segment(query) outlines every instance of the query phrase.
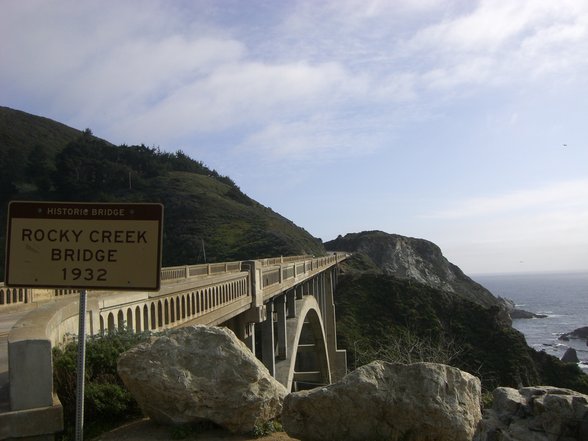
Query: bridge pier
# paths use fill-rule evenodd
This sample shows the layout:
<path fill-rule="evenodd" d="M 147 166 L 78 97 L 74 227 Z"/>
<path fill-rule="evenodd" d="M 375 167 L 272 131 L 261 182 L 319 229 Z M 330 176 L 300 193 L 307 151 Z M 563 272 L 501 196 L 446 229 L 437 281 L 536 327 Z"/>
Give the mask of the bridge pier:
<path fill-rule="evenodd" d="M 273 314 L 274 312 L 274 306 L 273 301 L 270 300 L 266 305 L 266 318 L 262 325 L 262 334 L 261 338 L 262 342 L 262 361 L 268 370 L 271 376 L 275 376 L 275 349 L 274 326 Z"/>
<path fill-rule="evenodd" d="M 294 288 L 286 293 L 287 318 L 292 318 L 296 317 L 296 288 Z"/>
<path fill-rule="evenodd" d="M 287 330 L 286 325 L 286 294 L 281 296 L 277 297 L 274 301 L 277 319 L 277 359 L 286 359 L 287 353 L 287 343 L 286 334 Z"/>
<path fill-rule="evenodd" d="M 336 323 L 336 319 L 334 299 L 334 290 L 336 285 L 337 269 L 325 272 L 325 290 L 326 294 L 324 304 L 321 308 L 323 314 L 329 359 L 331 362 L 331 369 L 332 381 L 337 382 L 341 380 L 347 373 L 347 356 L 346 351 L 337 349 Z"/>

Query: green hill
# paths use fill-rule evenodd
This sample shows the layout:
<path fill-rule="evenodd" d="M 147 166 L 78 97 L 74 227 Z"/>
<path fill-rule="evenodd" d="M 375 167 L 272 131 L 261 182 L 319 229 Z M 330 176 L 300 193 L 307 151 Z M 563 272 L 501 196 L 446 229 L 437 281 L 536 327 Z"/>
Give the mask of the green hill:
<path fill-rule="evenodd" d="M 6 149 L 14 149 L 27 158 L 31 150 L 37 146 L 42 146 L 49 156 L 53 157 L 58 152 L 62 150 L 64 146 L 73 141 L 81 136 L 83 132 L 47 118 L 36 116 L 20 111 L 0 106 L 0 147 L 3 151 Z"/>
<path fill-rule="evenodd" d="M 208 262 L 249 259 L 280 255 L 305 254 L 324 254 L 324 249 L 321 241 L 283 217 L 245 195 L 233 181 L 180 152 L 170 153 L 144 146 L 117 146 L 93 136 L 89 130 L 80 131 L 51 120 L 0 106 L 0 216 L 4 226 L 0 231 L 0 253 L 4 256 L 5 231 L 7 203 L 11 200 L 52 200 L 96 202 L 161 202 L 164 206 L 163 266 L 170 266 L 199 263 Z M 4 279 L 2 266 L 0 279 Z"/>

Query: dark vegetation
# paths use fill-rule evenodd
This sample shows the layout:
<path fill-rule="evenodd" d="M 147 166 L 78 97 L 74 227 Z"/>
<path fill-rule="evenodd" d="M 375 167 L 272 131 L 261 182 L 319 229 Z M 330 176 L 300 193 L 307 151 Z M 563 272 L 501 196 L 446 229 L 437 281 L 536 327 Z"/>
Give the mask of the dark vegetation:
<path fill-rule="evenodd" d="M 180 150 L 172 153 L 144 145 L 116 146 L 94 136 L 90 130 L 79 131 L 50 120 L 0 106 L 0 218 L 5 226 L 7 205 L 10 200 L 51 200 L 97 202 L 161 202 L 164 207 L 163 266 L 204 263 L 204 255 L 207 262 L 239 260 L 281 255 L 310 254 L 324 254 L 322 242 L 283 217 L 245 195 L 231 179 L 190 158 Z M 5 228 L 0 230 L 0 253 L 4 254 Z M 0 279 L 3 279 L 3 265 L 0 271 Z"/>
<path fill-rule="evenodd" d="M 84 431 L 85 437 L 90 438 L 115 427 L 126 421 L 138 418 L 142 415 L 137 403 L 123 384 L 116 370 L 117 362 L 120 354 L 150 337 L 149 333 L 135 333 L 125 330 L 108 333 L 102 336 L 87 337 L 86 345 L 85 387 L 84 412 Z M 53 352 L 54 374 L 54 387 L 63 406 L 64 418 L 64 431 L 61 436 L 63 440 L 75 440 L 76 418 L 77 347 L 77 341 L 73 341 L 62 348 L 55 348 Z"/>
<path fill-rule="evenodd" d="M 554 357 L 534 350 L 527 345 L 523 335 L 502 320 L 503 313 L 498 306 L 486 307 L 450 293 L 410 280 L 404 280 L 382 273 L 369 257 L 359 253 L 344 265 L 345 273 L 339 278 L 336 299 L 339 346 L 347 349 L 350 370 L 375 359 L 403 362 L 430 361 L 450 364 L 479 377 L 485 390 L 490 391 L 499 386 L 519 387 L 533 385 L 550 385 L 569 388 L 588 394 L 588 377 L 574 364 L 566 364 Z"/>

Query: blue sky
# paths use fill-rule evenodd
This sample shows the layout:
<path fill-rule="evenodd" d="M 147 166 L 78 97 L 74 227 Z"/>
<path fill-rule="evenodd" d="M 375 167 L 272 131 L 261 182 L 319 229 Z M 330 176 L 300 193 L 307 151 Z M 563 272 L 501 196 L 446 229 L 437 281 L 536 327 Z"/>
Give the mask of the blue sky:
<path fill-rule="evenodd" d="M 80 129 L 91 128 L 96 135 L 118 144 L 144 144 L 171 151 L 181 150 L 231 178 L 250 196 L 326 241 L 350 232 L 376 229 L 430 240 L 467 273 L 588 270 L 588 2 L 573 0 L 422 0 L 252 1 L 0 0 L 0 105 L 42 115 Z"/>

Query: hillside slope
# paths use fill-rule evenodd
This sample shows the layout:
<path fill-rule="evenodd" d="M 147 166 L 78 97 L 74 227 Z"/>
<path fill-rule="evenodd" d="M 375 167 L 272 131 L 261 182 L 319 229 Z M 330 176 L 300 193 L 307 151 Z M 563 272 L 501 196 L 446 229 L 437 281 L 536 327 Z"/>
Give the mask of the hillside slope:
<path fill-rule="evenodd" d="M 83 132 L 47 118 L 33 115 L 17 110 L 0 106 L 0 149 L 5 150 L 13 149 L 17 151 L 25 157 L 28 157 L 32 149 L 38 146 L 42 146 L 45 151 L 52 157 L 57 153 L 62 150 L 64 146 L 73 141 L 81 136 Z"/>
<path fill-rule="evenodd" d="M 4 226 L 0 231 L 0 256 L 4 257 L 6 213 L 8 200 L 55 200 L 97 202 L 161 202 L 164 206 L 163 266 L 170 266 L 209 262 L 261 258 L 275 255 L 312 254 L 320 255 L 325 252 L 321 241 L 283 217 L 245 195 L 233 181 L 180 152 L 169 153 L 144 146 L 115 146 L 104 140 L 94 137 L 89 130 L 80 131 L 48 119 L 1 107 L 0 112 L 0 217 Z M 4 277 L 1 267 L 0 280 Z"/>

